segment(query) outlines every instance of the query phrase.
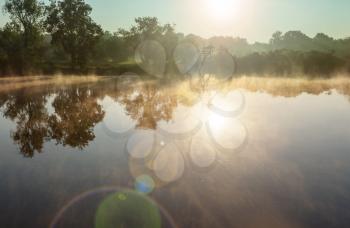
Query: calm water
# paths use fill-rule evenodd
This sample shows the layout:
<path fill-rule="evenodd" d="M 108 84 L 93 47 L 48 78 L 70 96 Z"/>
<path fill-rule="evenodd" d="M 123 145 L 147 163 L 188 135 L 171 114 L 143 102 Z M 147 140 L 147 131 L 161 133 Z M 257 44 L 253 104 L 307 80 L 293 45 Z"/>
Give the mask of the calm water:
<path fill-rule="evenodd" d="M 315 88 L 300 88 L 292 92 L 287 88 L 260 92 L 248 88 L 236 89 L 228 87 L 196 88 L 180 85 L 160 85 L 156 83 L 137 83 L 132 80 L 117 80 L 107 79 L 100 82 L 69 85 L 32 86 L 0 92 L 0 227 L 8 227 L 173 227 L 347 227 L 350 222 L 350 106 L 349 90 L 329 87 Z"/>

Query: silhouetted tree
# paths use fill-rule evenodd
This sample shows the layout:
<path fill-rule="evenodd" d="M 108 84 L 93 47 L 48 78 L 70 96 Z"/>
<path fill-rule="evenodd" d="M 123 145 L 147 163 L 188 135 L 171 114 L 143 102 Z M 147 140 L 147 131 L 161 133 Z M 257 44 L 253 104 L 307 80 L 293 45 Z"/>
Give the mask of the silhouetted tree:
<path fill-rule="evenodd" d="M 244 56 L 251 52 L 250 51 L 251 48 L 246 39 L 241 38 L 237 37 L 235 38 L 231 37 L 227 37 L 217 36 L 218 37 L 213 37 L 207 40 L 209 44 L 217 49 L 221 49 L 223 48 L 230 51 L 232 55 L 239 56 Z"/>
<path fill-rule="evenodd" d="M 283 36 L 282 38 L 283 34 L 281 31 L 278 31 L 273 34 L 271 39 L 270 40 L 270 45 L 273 46 L 274 50 L 276 48 L 280 48 L 282 46 Z"/>

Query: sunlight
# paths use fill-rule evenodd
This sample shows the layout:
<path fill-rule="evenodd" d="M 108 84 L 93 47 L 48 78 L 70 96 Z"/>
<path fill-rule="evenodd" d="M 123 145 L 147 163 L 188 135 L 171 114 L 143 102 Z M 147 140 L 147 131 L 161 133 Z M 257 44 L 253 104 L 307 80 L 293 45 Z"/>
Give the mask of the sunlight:
<path fill-rule="evenodd" d="M 212 18 L 220 21 L 225 22 L 229 21 L 235 17 L 237 12 L 240 7 L 240 1 L 238 0 L 206 0 L 207 9 Z"/>

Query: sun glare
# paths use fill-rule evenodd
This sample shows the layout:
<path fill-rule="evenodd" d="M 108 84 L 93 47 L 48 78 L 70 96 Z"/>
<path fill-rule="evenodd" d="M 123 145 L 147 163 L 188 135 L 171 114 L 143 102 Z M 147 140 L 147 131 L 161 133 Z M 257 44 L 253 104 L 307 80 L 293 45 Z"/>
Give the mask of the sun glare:
<path fill-rule="evenodd" d="M 207 7 L 210 15 L 215 19 L 223 21 L 226 21 L 234 18 L 238 10 L 239 6 L 239 0 L 206 0 L 207 2 Z"/>

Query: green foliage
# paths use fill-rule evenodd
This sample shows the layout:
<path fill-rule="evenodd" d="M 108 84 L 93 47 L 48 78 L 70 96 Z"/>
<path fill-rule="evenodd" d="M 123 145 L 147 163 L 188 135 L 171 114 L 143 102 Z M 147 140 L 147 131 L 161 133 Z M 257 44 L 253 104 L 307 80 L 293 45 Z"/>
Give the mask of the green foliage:
<path fill-rule="evenodd" d="M 72 70 L 79 66 L 80 70 L 85 69 L 90 56 L 93 52 L 94 48 L 102 34 L 102 30 L 100 26 L 95 23 L 90 16 L 92 10 L 91 6 L 87 4 L 82 0 L 66 0 L 55 2 L 57 1 L 52 0 L 50 5 L 47 7 L 48 15 L 45 23 L 47 31 L 52 35 L 52 44 L 62 47 L 64 51 L 70 55 L 71 64 Z"/>
<path fill-rule="evenodd" d="M 136 24 L 132 26 L 130 30 L 121 29 L 120 28 L 118 32 L 123 39 L 127 42 L 128 45 L 134 48 L 141 42 L 145 40 L 156 40 L 161 41 L 165 37 L 173 36 L 175 34 L 173 25 L 168 24 L 162 25 L 159 22 L 157 18 L 153 17 L 140 17 L 135 19 Z"/>
<path fill-rule="evenodd" d="M 4 11 L 10 15 L 11 22 L 6 25 L 3 31 L 4 40 L 3 50 L 9 56 L 12 67 L 17 73 L 22 74 L 29 70 L 37 67 L 41 60 L 40 57 L 42 53 L 42 28 L 44 13 L 44 4 L 35 0 L 6 0 L 4 7 Z M 17 61 L 15 65 L 14 59 Z"/>
<path fill-rule="evenodd" d="M 173 52 L 175 48 L 178 43 L 178 36 L 175 32 L 174 25 L 169 24 L 161 25 L 156 17 L 140 17 L 135 19 L 136 24 L 132 26 L 130 30 L 119 29 L 118 34 L 123 40 L 126 46 L 126 49 L 130 56 L 134 55 L 134 52 L 138 45 L 147 40 L 155 40 L 159 42 L 165 49 L 166 53 L 166 74 L 169 74 L 174 71 L 174 63 L 172 58 Z"/>
<path fill-rule="evenodd" d="M 128 57 L 128 53 L 124 50 L 126 45 L 122 37 L 121 37 L 116 33 L 113 34 L 107 31 L 102 35 L 102 36 L 96 46 L 94 52 L 94 58 L 93 58 L 95 63 L 109 63 L 118 62 L 122 61 Z"/>
<path fill-rule="evenodd" d="M 345 65 L 345 61 L 337 57 L 330 53 L 324 53 L 313 51 L 304 54 L 303 63 L 303 70 L 304 74 L 309 75 L 329 75 L 333 73 L 337 73 L 335 72 L 340 69 Z"/>
<path fill-rule="evenodd" d="M 40 26 L 41 18 L 43 17 L 44 7 L 43 3 L 39 2 L 36 0 L 8 0 L 5 2 L 4 9 L 5 11 L 10 14 L 10 19 L 14 22 L 23 26 L 24 30 L 28 30 L 34 27 L 36 27 Z"/>
<path fill-rule="evenodd" d="M 345 70 L 345 60 L 338 57 L 333 54 L 316 51 L 303 52 L 284 49 L 285 50 L 277 50 L 264 53 L 255 53 L 239 58 L 238 59 L 238 73 L 245 74 L 257 74 L 276 75 L 280 76 L 293 74 L 303 74 L 311 76 L 328 76 Z"/>

